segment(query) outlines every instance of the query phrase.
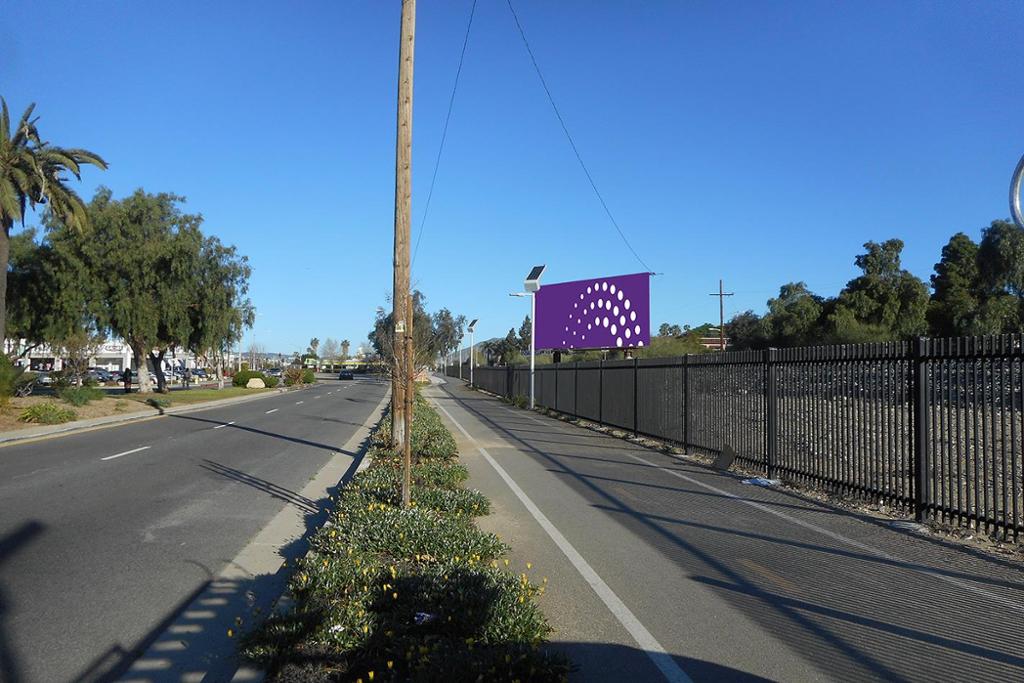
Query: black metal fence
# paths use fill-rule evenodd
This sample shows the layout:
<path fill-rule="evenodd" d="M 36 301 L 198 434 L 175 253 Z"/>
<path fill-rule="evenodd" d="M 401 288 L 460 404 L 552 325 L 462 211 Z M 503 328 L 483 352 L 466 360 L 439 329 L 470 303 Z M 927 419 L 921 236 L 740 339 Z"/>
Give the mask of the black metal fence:
<path fill-rule="evenodd" d="M 874 500 L 952 524 L 974 527 L 1016 538 L 1024 531 L 1024 476 L 1022 472 L 1024 429 L 1024 335 L 999 336 L 688 355 L 681 358 L 564 363 L 535 368 L 535 403 L 564 414 L 678 444 L 684 448 L 714 455 L 729 445 L 746 465 L 762 469 L 770 477 L 783 476 L 799 483 Z M 529 367 L 475 367 L 473 383 L 486 391 L 510 398 L 529 395 Z M 447 374 L 458 376 L 459 366 L 449 366 Z"/>

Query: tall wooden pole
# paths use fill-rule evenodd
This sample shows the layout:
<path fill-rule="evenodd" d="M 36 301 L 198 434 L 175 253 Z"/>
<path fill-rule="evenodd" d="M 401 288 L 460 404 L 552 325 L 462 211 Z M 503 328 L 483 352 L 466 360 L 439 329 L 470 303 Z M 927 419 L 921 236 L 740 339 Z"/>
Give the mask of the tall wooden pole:
<path fill-rule="evenodd" d="M 395 358 L 392 372 L 392 442 L 396 450 L 403 447 L 409 417 L 406 413 L 406 391 L 413 390 L 409 372 L 412 359 L 407 357 L 405 336 L 412 334 L 408 303 L 410 284 L 410 238 L 413 70 L 415 35 L 415 0 L 403 0 L 401 17 L 397 117 L 396 166 L 394 229 L 394 243 L 393 320 L 395 324 L 393 350 Z"/>
<path fill-rule="evenodd" d="M 405 354 L 408 382 L 405 393 L 405 407 L 404 414 L 406 421 L 403 437 L 402 451 L 403 455 L 403 472 L 402 501 L 404 507 L 409 507 L 411 502 L 411 432 L 414 413 L 415 371 L 415 362 L 412 331 L 412 317 L 413 303 L 411 294 L 407 299 L 406 319 L 408 332 L 405 338 Z"/>

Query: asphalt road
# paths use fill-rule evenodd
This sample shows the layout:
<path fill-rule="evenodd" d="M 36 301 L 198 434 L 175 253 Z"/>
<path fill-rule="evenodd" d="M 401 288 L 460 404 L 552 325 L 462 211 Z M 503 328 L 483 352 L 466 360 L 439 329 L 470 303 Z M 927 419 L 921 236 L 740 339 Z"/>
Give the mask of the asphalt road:
<path fill-rule="evenodd" d="M 384 397 L 386 386 L 371 379 L 328 381 L 305 390 L 219 408 L 169 416 L 54 439 L 0 448 L 0 683 L 23 683 L 97 680 L 107 671 L 123 668 L 174 613 L 226 565 L 284 505 L 310 505 L 295 493 L 338 451 Z"/>
<path fill-rule="evenodd" d="M 664 680 L 1023 681 L 1024 576 L 1021 561 L 889 527 L 889 522 L 811 500 L 786 491 L 742 484 L 742 478 L 514 407 L 451 381 L 428 391 L 456 422 L 461 454 L 471 472 L 470 483 L 492 498 L 494 513 L 480 522 L 512 545 L 514 569 L 550 579 L 541 604 L 556 630 L 551 641 L 581 665 L 577 681 Z M 543 524 L 513 488 L 514 483 L 544 519 Z"/>

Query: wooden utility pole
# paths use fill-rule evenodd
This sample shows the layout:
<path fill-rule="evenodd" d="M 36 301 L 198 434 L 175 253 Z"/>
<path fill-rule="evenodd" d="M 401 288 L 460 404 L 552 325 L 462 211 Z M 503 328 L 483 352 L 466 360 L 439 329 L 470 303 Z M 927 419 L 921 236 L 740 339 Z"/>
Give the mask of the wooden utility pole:
<path fill-rule="evenodd" d="M 712 293 L 709 295 L 719 297 L 720 303 L 720 324 L 719 328 L 720 346 L 719 350 L 722 352 L 726 351 L 725 344 L 724 321 L 724 298 L 727 296 L 733 296 L 735 293 L 725 293 L 722 279 L 719 280 L 719 291 L 716 293 Z"/>
<path fill-rule="evenodd" d="M 392 444 L 397 449 L 404 449 L 411 416 L 405 411 L 408 404 L 406 394 L 414 390 L 410 370 L 413 360 L 407 350 L 406 337 L 412 335 L 409 299 L 410 272 L 411 172 L 413 75 L 415 35 L 415 0 L 403 0 L 401 18 L 397 115 L 396 167 L 394 229 L 394 248 L 393 315 L 394 329 L 393 350 L 395 358 L 392 371 Z M 403 502 L 407 503 L 409 492 L 403 485 Z M 406 471 L 411 467 L 405 462 Z"/>

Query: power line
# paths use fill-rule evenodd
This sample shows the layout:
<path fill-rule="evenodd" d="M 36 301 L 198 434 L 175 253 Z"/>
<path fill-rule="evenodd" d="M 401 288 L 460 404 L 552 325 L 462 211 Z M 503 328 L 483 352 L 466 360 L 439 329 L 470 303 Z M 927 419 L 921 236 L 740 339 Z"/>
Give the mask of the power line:
<path fill-rule="evenodd" d="M 648 273 L 652 270 L 642 259 L 630 243 L 613 215 L 598 188 L 591 174 L 586 166 L 549 89 L 511 1 L 506 0 L 519 33 L 544 90 L 565 135 L 586 177 L 605 212 L 624 243 L 636 259 Z"/>
<path fill-rule="evenodd" d="M 433 170 L 432 177 L 426 201 L 423 215 L 411 263 L 415 264 L 416 257 L 421 242 L 433 192 L 444 147 L 457 89 L 469 40 L 477 0 L 473 0 L 466 31 L 449 103 L 439 147 Z"/>

